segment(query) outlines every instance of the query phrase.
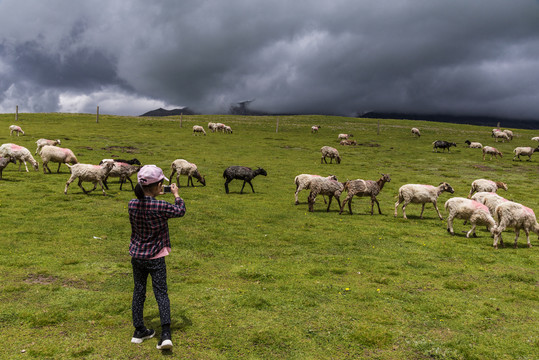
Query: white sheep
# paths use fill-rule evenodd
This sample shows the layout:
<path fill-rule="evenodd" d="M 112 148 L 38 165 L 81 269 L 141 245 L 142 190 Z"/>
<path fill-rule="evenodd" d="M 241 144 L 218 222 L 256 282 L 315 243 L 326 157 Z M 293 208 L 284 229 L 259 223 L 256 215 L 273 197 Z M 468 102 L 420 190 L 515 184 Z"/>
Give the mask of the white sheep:
<path fill-rule="evenodd" d="M 538 141 L 539 143 L 539 136 L 535 137 L 532 137 L 531 140 L 534 141 Z"/>
<path fill-rule="evenodd" d="M 215 127 L 216 124 L 212 122 L 209 122 L 208 124 L 208 128 L 211 132 L 215 132 L 216 128 Z"/>
<path fill-rule="evenodd" d="M 338 150 L 332 147 L 328 146 L 323 146 L 321 149 L 322 156 L 321 161 L 321 163 L 324 162 L 327 164 L 326 157 L 330 157 L 330 163 L 332 163 L 332 160 L 335 159 L 337 164 L 340 164 L 341 160 Z"/>
<path fill-rule="evenodd" d="M 483 147 L 481 143 L 477 142 L 471 142 L 468 140 L 466 140 L 465 143 L 468 144 L 469 149 L 470 148 L 477 148 L 482 149 Z"/>
<path fill-rule="evenodd" d="M 26 163 L 27 161 L 31 163 L 34 169 L 34 170 L 38 171 L 38 163 L 32 156 L 30 152 L 27 148 L 11 143 L 7 143 L 0 146 L 0 156 L 5 157 L 8 155 L 15 159 L 19 161 L 19 171 L 21 171 L 21 166 L 24 162 L 25 169 L 26 167 L 26 172 L 28 172 L 28 168 Z"/>
<path fill-rule="evenodd" d="M 224 133 L 231 134 L 233 133 L 232 128 L 229 126 L 225 125 L 224 130 L 223 128 Z"/>
<path fill-rule="evenodd" d="M 494 155 L 495 159 L 499 155 L 501 159 L 503 156 L 503 154 L 497 149 L 493 147 L 488 146 L 484 146 L 482 150 L 483 154 L 483 160 L 485 160 L 485 157 L 487 154 L 490 155 L 490 159 L 491 161 Z"/>
<path fill-rule="evenodd" d="M 476 192 L 471 198 L 471 199 L 481 203 L 488 207 L 491 214 L 495 219 L 495 211 L 496 207 L 502 203 L 509 201 L 501 196 L 493 192 Z"/>
<path fill-rule="evenodd" d="M 499 205 L 495 210 L 498 221 L 498 226 L 494 234 L 494 240 L 493 244 L 494 248 L 498 249 L 498 242 L 503 246 L 502 233 L 508 227 L 515 229 L 515 233 L 516 235 L 514 243 L 514 248 L 517 248 L 517 242 L 521 228 L 525 231 L 527 238 L 527 245 L 530 249 L 532 246 L 529 237 L 529 232 L 532 231 L 536 233 L 539 238 L 539 225 L 533 210 L 521 204 L 509 201 Z"/>
<path fill-rule="evenodd" d="M 221 131 L 219 132 L 224 132 L 224 129 L 226 125 L 222 123 L 215 123 L 215 129 L 217 132 Z"/>
<path fill-rule="evenodd" d="M 294 184 L 296 185 L 295 198 L 295 205 L 298 205 L 299 203 L 298 195 L 300 191 L 306 189 L 310 189 L 311 181 L 314 178 L 322 177 L 319 175 L 305 174 L 301 174 L 296 176 L 294 180 Z M 334 175 L 330 175 L 327 177 L 324 179 L 333 180 L 337 181 L 337 177 Z M 326 201 L 324 197 L 324 201 L 326 204 Z"/>
<path fill-rule="evenodd" d="M 346 140 L 350 138 L 351 137 L 353 137 L 353 134 L 348 134 L 340 133 L 342 134 L 338 134 L 338 140 L 344 140 L 342 139 Z"/>
<path fill-rule="evenodd" d="M 448 212 L 447 225 L 447 230 L 452 235 L 454 235 L 453 224 L 453 219 L 458 218 L 470 221 L 472 228 L 467 232 L 466 237 L 469 238 L 471 234 L 476 237 L 475 229 L 477 225 L 487 225 L 487 227 L 493 236 L 496 229 L 496 223 L 489 211 L 488 207 L 474 200 L 460 197 L 455 197 L 446 201 L 445 208 Z"/>
<path fill-rule="evenodd" d="M 62 163 L 67 163 L 74 164 L 79 163 L 74 153 L 70 149 L 57 147 L 55 146 L 46 145 L 42 147 L 40 154 L 43 164 L 43 172 L 46 173 L 48 169 L 49 174 L 51 171 L 48 165 L 49 162 L 53 162 L 58 163 L 57 173 L 59 173 L 60 167 Z"/>
<path fill-rule="evenodd" d="M 420 137 L 421 136 L 420 131 L 419 129 L 414 127 L 414 128 L 411 129 L 411 134 L 414 136 Z"/>
<path fill-rule="evenodd" d="M 7 157 L 0 157 L 0 181 L 2 178 L 2 173 L 4 168 L 10 163 L 16 164 L 16 160 L 9 155 L 5 156 Z"/>
<path fill-rule="evenodd" d="M 512 140 L 514 136 L 513 132 L 510 130 L 507 129 L 503 130 L 503 132 L 504 133 L 508 136 L 509 140 Z"/>
<path fill-rule="evenodd" d="M 514 154 L 513 160 L 514 160 L 518 157 L 519 161 L 521 155 L 523 156 L 527 156 L 529 157 L 528 161 L 531 161 L 531 157 L 534 152 L 539 152 L 539 145 L 537 148 L 529 147 L 516 147 L 513 151 L 515 155 Z"/>
<path fill-rule="evenodd" d="M 498 139 L 501 139 L 503 143 L 505 140 L 510 141 L 510 137 L 507 133 L 498 131 L 493 133 L 495 140 L 495 142 L 498 142 Z"/>
<path fill-rule="evenodd" d="M 18 137 L 21 132 L 23 136 L 24 134 L 24 132 L 20 126 L 15 125 L 11 125 L 10 127 L 9 125 L 10 133 L 10 137 L 14 131 L 15 133 L 16 131 L 17 135 Z"/>
<path fill-rule="evenodd" d="M 199 133 L 203 133 L 204 136 L 206 136 L 206 133 L 203 127 L 198 125 L 194 125 L 192 129 L 193 129 L 193 135 L 195 135 Z"/>
<path fill-rule="evenodd" d="M 325 195 L 329 197 L 328 206 L 326 211 L 329 212 L 329 211 L 333 196 L 338 201 L 339 209 L 341 205 L 340 196 L 344 189 L 344 184 L 339 182 L 335 180 L 329 179 L 322 177 L 316 177 L 311 179 L 310 187 L 311 191 L 308 198 L 308 207 L 310 212 L 314 212 L 314 205 L 316 198 L 317 194 Z"/>
<path fill-rule="evenodd" d="M 176 182 L 178 187 L 180 186 L 179 181 L 179 175 L 188 175 L 187 186 L 189 186 L 189 182 L 194 187 L 193 181 L 192 179 L 193 177 L 204 186 L 206 185 L 205 178 L 198 170 L 197 165 L 191 163 L 186 160 L 182 159 L 177 159 L 172 162 L 171 166 L 172 172 L 169 178 L 169 182 L 173 182 L 172 181 L 174 174 L 176 174 Z"/>
<path fill-rule="evenodd" d="M 54 146 L 62 144 L 60 143 L 62 142 L 58 139 L 54 140 L 50 140 L 42 138 L 43 139 L 39 139 L 36 141 L 37 147 L 35 153 L 36 154 L 38 154 L 42 148 L 42 147 L 47 145 Z"/>
<path fill-rule="evenodd" d="M 340 141 L 340 145 L 345 146 L 353 146 L 351 145 L 355 146 L 357 145 L 357 141 L 356 140 L 352 140 L 346 139 L 347 140 L 342 140 Z"/>
<path fill-rule="evenodd" d="M 507 184 L 499 181 L 494 181 L 486 179 L 477 179 L 472 182 L 470 192 L 467 198 L 471 198 L 474 192 L 491 192 L 495 193 L 499 188 L 506 190 L 508 189 Z"/>
<path fill-rule="evenodd" d="M 400 187 L 398 193 L 398 200 L 395 204 L 395 209 L 394 216 L 398 217 L 398 207 L 400 203 L 403 203 L 402 209 L 404 218 L 407 219 L 405 211 L 406 206 L 410 203 L 422 204 L 422 208 L 420 216 L 421 220 L 423 218 L 423 214 L 426 203 L 432 203 L 439 216 L 440 220 L 444 220 L 437 206 L 437 200 L 441 193 L 446 191 L 454 194 L 454 190 L 447 182 L 443 182 L 437 187 L 431 185 L 411 184 L 407 184 Z"/>
<path fill-rule="evenodd" d="M 136 173 L 140 170 L 140 166 L 136 166 L 122 161 L 114 160 L 114 166 L 108 174 L 103 181 L 103 184 L 107 190 L 109 189 L 107 182 L 108 178 L 113 177 L 118 177 L 120 180 L 120 190 L 122 190 L 123 183 L 129 180 L 133 191 L 134 190 L 134 186 L 130 176 Z M 100 162 L 100 166 L 101 165 L 109 159 L 105 159 Z"/>
<path fill-rule="evenodd" d="M 101 187 L 104 196 L 106 195 L 104 187 L 103 182 L 106 178 L 114 166 L 114 160 L 109 159 L 104 161 L 102 165 L 80 164 L 80 163 L 72 165 L 65 164 L 70 168 L 71 175 L 65 185 L 64 194 L 68 195 L 67 194 L 68 187 L 75 179 L 79 178 L 78 185 L 83 191 L 86 194 L 96 189 L 98 182 Z M 83 181 L 92 182 L 94 185 L 93 190 L 87 191 L 83 188 L 82 183 Z"/>
<path fill-rule="evenodd" d="M 315 125 L 311 127 L 311 133 L 317 133 L 318 131 L 321 127 L 320 125 Z"/>

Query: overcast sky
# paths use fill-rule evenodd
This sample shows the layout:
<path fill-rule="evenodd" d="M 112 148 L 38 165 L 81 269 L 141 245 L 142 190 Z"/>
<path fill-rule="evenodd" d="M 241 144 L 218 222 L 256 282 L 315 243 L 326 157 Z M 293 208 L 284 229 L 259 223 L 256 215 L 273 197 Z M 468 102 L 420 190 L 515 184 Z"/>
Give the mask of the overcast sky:
<path fill-rule="evenodd" d="M 186 106 L 199 113 L 226 113 L 231 105 L 239 101 L 255 99 L 250 108 L 277 113 L 329 113 L 353 116 L 367 111 L 433 113 L 460 115 L 492 115 L 539 119 L 539 0 L 274 0 L 0 0 L 0 113 L 13 113 L 17 104 L 20 112 L 72 112 L 95 113 L 98 104 L 102 114 L 137 115 L 161 107 L 168 109 Z"/>

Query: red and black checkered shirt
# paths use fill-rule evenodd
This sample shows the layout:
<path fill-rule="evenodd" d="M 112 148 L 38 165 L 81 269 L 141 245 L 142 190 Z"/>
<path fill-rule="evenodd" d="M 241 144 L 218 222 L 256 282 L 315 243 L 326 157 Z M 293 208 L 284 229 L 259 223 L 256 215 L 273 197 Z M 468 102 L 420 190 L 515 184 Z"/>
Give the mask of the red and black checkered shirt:
<path fill-rule="evenodd" d="M 186 209 L 183 199 L 179 197 L 175 199 L 175 205 L 162 200 L 158 200 L 147 195 L 143 200 L 133 199 L 129 202 L 128 209 L 132 231 L 129 252 L 132 257 L 137 258 L 146 259 L 151 258 L 157 254 L 165 247 L 171 247 L 167 219 L 184 216 Z"/>

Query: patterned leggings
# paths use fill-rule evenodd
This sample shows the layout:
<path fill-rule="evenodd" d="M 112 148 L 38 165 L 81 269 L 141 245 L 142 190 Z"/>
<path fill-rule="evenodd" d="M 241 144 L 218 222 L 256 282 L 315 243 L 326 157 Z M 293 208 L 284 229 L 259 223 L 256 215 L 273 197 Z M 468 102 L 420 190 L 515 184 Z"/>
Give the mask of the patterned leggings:
<path fill-rule="evenodd" d="M 144 304 L 146 297 L 146 288 L 148 275 L 151 275 L 153 291 L 158 305 L 161 325 L 168 325 L 171 323 L 170 314 L 170 303 L 167 291 L 167 283 L 165 257 L 155 259 L 140 259 L 132 258 L 131 261 L 133 270 L 134 286 L 132 305 L 132 312 L 133 324 L 135 328 L 140 329 L 144 328 L 143 312 L 144 308 Z"/>

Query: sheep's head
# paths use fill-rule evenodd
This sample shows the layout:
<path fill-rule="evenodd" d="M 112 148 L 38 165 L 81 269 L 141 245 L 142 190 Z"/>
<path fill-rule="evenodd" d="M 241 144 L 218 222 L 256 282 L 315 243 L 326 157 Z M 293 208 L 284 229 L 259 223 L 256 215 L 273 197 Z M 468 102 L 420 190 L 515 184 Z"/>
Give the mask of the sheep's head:
<path fill-rule="evenodd" d="M 465 143 L 469 145 L 471 145 L 471 142 L 468 140 L 466 140 Z"/>
<path fill-rule="evenodd" d="M 337 181 L 337 177 L 334 175 L 329 175 L 330 179 L 333 180 Z"/>
<path fill-rule="evenodd" d="M 450 186 L 451 185 L 445 182 L 443 182 L 439 184 L 442 185 L 442 191 L 450 192 L 452 194 L 454 193 L 454 189 Z"/>
<path fill-rule="evenodd" d="M 204 186 L 206 186 L 205 176 L 201 176 L 200 173 L 198 173 L 199 177 L 198 176 L 197 181 L 203 185 Z"/>
<path fill-rule="evenodd" d="M 382 177 L 381 179 L 385 182 L 390 182 L 391 180 L 389 174 L 382 174 L 381 173 Z"/>
<path fill-rule="evenodd" d="M 39 166 L 37 161 L 34 161 L 32 164 L 33 167 L 35 171 L 38 171 L 39 170 Z"/>
<path fill-rule="evenodd" d="M 502 182 L 496 182 L 496 186 L 499 188 L 504 189 L 506 192 L 508 189 L 507 184 Z"/>
<path fill-rule="evenodd" d="M 336 159 L 337 164 L 340 164 L 341 162 L 341 157 L 339 156 L 337 156 Z"/>
<path fill-rule="evenodd" d="M 258 167 L 256 171 L 255 169 L 255 173 L 259 175 L 267 176 L 267 172 L 262 168 Z"/>

